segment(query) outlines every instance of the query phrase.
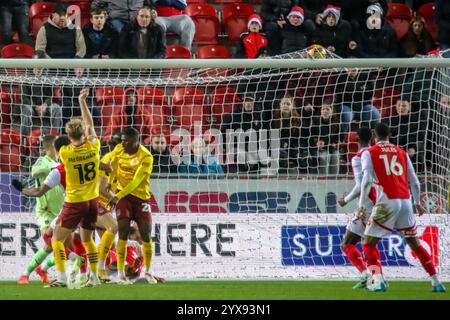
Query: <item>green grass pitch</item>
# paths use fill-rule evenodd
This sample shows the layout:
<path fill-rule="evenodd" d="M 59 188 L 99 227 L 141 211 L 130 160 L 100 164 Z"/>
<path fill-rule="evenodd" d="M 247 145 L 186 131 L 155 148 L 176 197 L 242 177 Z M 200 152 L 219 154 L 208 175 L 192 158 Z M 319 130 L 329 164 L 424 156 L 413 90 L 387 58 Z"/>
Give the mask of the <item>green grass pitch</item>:
<path fill-rule="evenodd" d="M 450 293 L 430 293 L 430 282 L 389 281 L 389 290 L 385 293 L 372 293 L 362 289 L 355 290 L 351 288 L 354 282 L 348 281 L 202 281 L 169 281 L 163 284 L 152 285 L 144 284 L 136 284 L 128 286 L 121 286 L 114 284 L 107 284 L 92 288 L 85 288 L 77 290 L 70 290 L 66 288 L 44 288 L 40 282 L 32 282 L 28 285 L 18 285 L 12 281 L 0 282 L 0 299 L 12 300 L 25 299 L 61 300 L 80 299 L 92 300 L 97 299 L 103 299 L 107 300 L 122 299 L 141 300 L 145 299 L 196 300 L 222 300 L 226 299 L 247 300 L 258 299 L 281 300 L 332 300 L 336 299 L 355 300 L 406 300 L 410 299 L 443 300 L 450 300 Z M 450 284 L 446 282 L 446 287 L 450 289 Z"/>

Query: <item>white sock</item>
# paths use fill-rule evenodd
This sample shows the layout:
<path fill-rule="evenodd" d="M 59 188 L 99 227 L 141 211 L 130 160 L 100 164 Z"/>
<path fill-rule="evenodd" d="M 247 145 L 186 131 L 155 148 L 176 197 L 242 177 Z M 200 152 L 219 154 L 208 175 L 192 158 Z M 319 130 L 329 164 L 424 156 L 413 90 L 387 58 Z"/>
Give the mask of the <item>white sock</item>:
<path fill-rule="evenodd" d="M 125 273 L 121 271 L 118 271 L 118 274 L 119 278 L 123 278 L 121 279 L 125 278 Z"/>
<path fill-rule="evenodd" d="M 432 286 L 438 286 L 436 285 L 440 284 L 440 282 L 437 276 L 438 275 L 434 275 L 429 278 L 431 278 Z"/>
<path fill-rule="evenodd" d="M 367 269 L 365 270 L 361 273 L 361 276 L 366 277 L 370 277 L 371 275 L 371 274 Z"/>
<path fill-rule="evenodd" d="M 65 282 L 67 281 L 67 277 L 65 272 L 60 272 L 62 273 L 58 273 L 58 280 Z"/>
<path fill-rule="evenodd" d="M 75 260 L 79 257 L 77 254 L 72 251 L 71 251 L 68 256 L 68 259 L 73 262 Z"/>

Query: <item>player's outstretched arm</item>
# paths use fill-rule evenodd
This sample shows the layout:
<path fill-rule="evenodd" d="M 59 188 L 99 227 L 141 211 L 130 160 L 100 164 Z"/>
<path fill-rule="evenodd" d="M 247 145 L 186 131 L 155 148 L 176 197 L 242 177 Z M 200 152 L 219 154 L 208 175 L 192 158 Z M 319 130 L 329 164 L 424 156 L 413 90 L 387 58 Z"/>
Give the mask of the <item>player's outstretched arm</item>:
<path fill-rule="evenodd" d="M 89 88 L 83 88 L 80 93 L 79 96 L 79 100 L 82 118 L 86 127 L 86 133 L 84 133 L 88 136 L 96 136 L 96 133 L 94 129 L 94 124 L 92 116 L 88 108 L 86 100 L 89 94 Z"/>
<path fill-rule="evenodd" d="M 37 187 L 25 188 L 22 182 L 18 180 L 12 180 L 11 185 L 17 190 L 30 197 L 40 197 L 44 195 L 45 193 L 51 189 L 50 187 L 44 184 L 39 187 Z"/>

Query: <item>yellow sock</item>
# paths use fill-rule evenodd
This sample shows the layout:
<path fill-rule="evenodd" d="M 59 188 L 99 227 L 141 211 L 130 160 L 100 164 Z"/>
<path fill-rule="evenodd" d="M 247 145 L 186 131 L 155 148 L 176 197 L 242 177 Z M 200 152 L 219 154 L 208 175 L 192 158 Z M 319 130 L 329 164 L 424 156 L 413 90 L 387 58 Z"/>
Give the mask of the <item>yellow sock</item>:
<path fill-rule="evenodd" d="M 65 274 L 66 270 L 66 260 L 65 247 L 63 242 L 62 241 L 58 241 L 52 240 L 52 247 L 54 254 L 54 259 L 56 267 L 57 270 L 60 275 Z"/>
<path fill-rule="evenodd" d="M 127 245 L 127 240 L 120 240 L 119 238 L 117 245 L 117 269 L 120 275 L 124 276 L 125 274 L 125 262 L 127 251 L 126 249 Z"/>
<path fill-rule="evenodd" d="M 110 249 L 114 241 L 115 235 L 109 231 L 107 229 L 103 234 L 101 238 L 100 244 L 98 248 L 99 254 L 100 269 L 104 269 L 104 265 Z"/>
<path fill-rule="evenodd" d="M 92 274 L 97 274 L 98 270 L 98 254 L 97 247 L 94 241 L 92 239 L 88 242 L 83 242 L 83 243 L 85 247 L 89 263 L 89 268 Z"/>
<path fill-rule="evenodd" d="M 152 260 L 153 248 L 153 244 L 151 239 L 149 242 L 142 242 L 143 244 L 143 250 L 144 264 L 146 272 L 149 272 L 150 270 Z"/>

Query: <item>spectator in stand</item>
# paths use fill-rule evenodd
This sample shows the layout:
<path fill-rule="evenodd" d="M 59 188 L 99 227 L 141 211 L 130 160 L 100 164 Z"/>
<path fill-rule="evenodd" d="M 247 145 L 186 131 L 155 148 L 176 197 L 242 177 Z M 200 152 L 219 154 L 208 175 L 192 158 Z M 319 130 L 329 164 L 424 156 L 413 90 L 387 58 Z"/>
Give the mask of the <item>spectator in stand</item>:
<path fill-rule="evenodd" d="M 60 132 L 62 128 L 62 111 L 60 106 L 53 101 L 53 87 L 46 85 L 41 85 L 37 86 L 29 84 L 22 84 L 20 97 L 22 101 L 18 104 L 13 104 L 13 109 L 18 108 L 18 110 L 12 112 L 12 128 L 20 132 L 27 137 L 33 129 L 38 129 L 44 130 L 49 129 Z M 36 51 L 33 56 L 34 59 L 41 59 L 48 58 L 43 51 Z M 44 69 L 35 69 L 32 70 L 32 75 L 39 77 L 44 73 Z"/>
<path fill-rule="evenodd" d="M 125 92 L 123 99 L 123 106 L 113 114 L 111 121 L 108 126 L 105 133 L 104 139 L 108 140 L 111 134 L 116 131 L 122 131 L 128 127 L 133 127 L 140 132 L 142 141 L 151 136 L 152 124 L 152 118 L 138 103 L 137 93 L 134 89 L 130 89 Z"/>
<path fill-rule="evenodd" d="M 259 50 L 264 47 L 267 47 L 267 39 L 265 34 L 261 32 L 262 26 L 262 21 L 260 17 L 256 14 L 249 16 L 248 23 L 248 31 L 243 33 L 240 38 L 240 47 L 238 51 L 238 56 L 244 58 L 253 59 L 258 57 Z"/>
<path fill-rule="evenodd" d="M 436 0 L 435 4 L 436 14 L 436 21 L 438 26 L 439 32 L 440 49 L 445 50 L 450 49 L 450 0 Z M 445 52 L 444 57 L 450 57 L 450 51 L 446 53 Z"/>
<path fill-rule="evenodd" d="M 0 24 L 3 35 L 3 43 L 8 44 L 12 43 L 13 24 L 17 29 L 19 36 L 19 41 L 22 43 L 30 44 L 32 43 L 31 39 L 29 35 L 29 4 L 27 0 L 2 0 L 0 6 Z"/>
<path fill-rule="evenodd" d="M 395 58 L 399 56 L 399 51 L 397 39 L 395 31 L 385 20 L 383 15 L 383 11 L 380 5 L 376 4 L 377 5 L 372 5 L 367 8 L 366 21 L 363 27 L 359 27 L 355 35 L 355 40 L 350 43 L 351 54 L 357 57 L 366 58 Z"/>
<path fill-rule="evenodd" d="M 374 81 L 370 77 L 370 73 L 367 71 L 360 71 L 357 69 L 349 69 L 348 71 L 340 76 L 336 82 L 337 83 L 335 93 L 338 97 L 338 101 L 341 105 L 342 119 L 342 132 L 349 132 L 351 123 L 354 119 L 360 120 L 360 126 L 374 127 L 376 123 L 380 122 L 381 116 L 377 108 L 371 103 L 374 96 Z"/>
<path fill-rule="evenodd" d="M 421 17 L 417 16 L 412 18 L 409 26 L 408 33 L 401 39 L 399 44 L 402 57 L 414 57 L 417 55 L 427 55 L 428 52 L 437 48 L 432 38 L 425 25 L 425 20 Z"/>
<path fill-rule="evenodd" d="M 269 54 L 274 55 L 279 54 L 281 50 L 281 39 L 280 28 L 285 24 L 285 20 L 287 16 L 293 7 L 298 5 L 299 0 L 262 0 L 261 7 L 261 16 L 264 22 L 263 26 L 263 30 L 267 33 L 268 41 L 271 45 L 269 48 Z"/>
<path fill-rule="evenodd" d="M 91 17 L 90 22 L 83 27 L 83 32 L 86 45 L 86 58 L 105 59 L 115 58 L 117 56 L 118 40 L 118 32 L 108 23 L 106 23 L 107 15 L 106 9 L 94 7 L 91 10 Z"/>
<path fill-rule="evenodd" d="M 406 150 L 409 157 L 414 167 L 417 174 L 423 174 L 425 171 L 425 160 L 422 153 L 418 153 L 417 146 L 413 144 L 407 146 Z"/>
<path fill-rule="evenodd" d="M 156 23 L 162 27 L 164 32 L 172 32 L 180 36 L 181 40 L 180 44 L 191 50 L 193 41 L 195 34 L 195 24 L 191 18 L 183 12 L 187 6 L 186 0 L 152 0 L 152 5 L 155 6 L 157 15 L 156 19 Z"/>
<path fill-rule="evenodd" d="M 320 109 L 320 117 L 313 117 L 312 123 L 308 137 L 309 139 L 309 144 L 308 165 L 309 173 L 317 173 L 323 175 L 333 175 L 338 174 L 339 168 L 339 156 L 338 152 L 339 134 L 339 128 L 338 119 L 334 113 L 333 108 L 333 100 L 332 96 L 325 96 Z"/>
<path fill-rule="evenodd" d="M 262 110 L 259 106 L 255 104 L 255 100 L 254 96 L 248 94 L 243 97 L 242 106 L 233 111 L 232 113 L 225 116 L 221 126 L 220 130 L 224 136 L 223 138 L 226 148 L 231 148 L 231 143 L 235 144 L 233 138 L 228 135 L 227 133 L 234 134 L 239 130 L 241 130 L 243 135 L 250 130 L 253 130 L 257 132 L 262 128 Z M 236 146 L 246 149 L 238 151 L 247 155 L 246 162 L 244 163 L 238 163 L 236 167 L 234 164 L 227 164 L 227 171 L 230 172 L 241 171 L 239 172 L 256 173 L 259 171 L 261 165 L 257 154 L 246 152 L 249 150 L 248 145 L 248 141 L 243 145 Z"/>
<path fill-rule="evenodd" d="M 51 58 L 83 58 L 86 53 L 86 46 L 82 30 L 74 24 L 71 23 L 67 13 L 68 3 L 57 3 L 53 12 L 46 23 L 39 29 L 36 39 L 35 50 L 38 51 L 43 51 Z"/>
<path fill-rule="evenodd" d="M 169 173 L 173 173 L 177 172 L 177 168 L 172 161 L 171 154 L 168 147 L 166 138 L 164 134 L 158 134 L 156 135 L 152 135 L 151 139 L 151 143 L 150 150 L 153 157 L 153 169 L 152 174 Z"/>
<path fill-rule="evenodd" d="M 287 17 L 287 19 L 281 28 L 281 40 L 282 42 L 281 51 L 283 54 L 304 49 L 310 45 L 312 36 L 315 30 L 314 23 L 310 20 L 305 21 L 304 14 L 304 10 L 298 6 L 294 6 L 291 10 Z M 270 47 L 270 41 L 269 44 Z"/>
<path fill-rule="evenodd" d="M 341 8 L 328 5 L 323 13 L 323 18 L 317 27 L 312 40 L 313 43 L 318 44 L 341 57 L 347 57 L 347 53 L 349 49 L 349 45 L 351 40 L 351 32 L 352 32 L 350 23 L 344 20 L 340 19 L 341 12 Z"/>
<path fill-rule="evenodd" d="M 364 28 L 366 24 L 366 11 L 369 6 L 377 4 L 382 10 L 385 16 L 388 9 L 387 4 L 388 0 L 329 0 L 328 3 L 332 5 L 337 6 L 342 8 L 342 18 L 350 22 L 351 23 L 354 34 L 357 33 L 360 28 Z"/>
<path fill-rule="evenodd" d="M 157 23 L 156 25 L 151 7 L 143 7 L 138 12 L 137 16 L 130 23 L 125 26 L 120 34 L 119 41 L 119 55 L 121 58 L 154 59 L 164 59 L 166 54 L 166 40 L 164 31 Z"/>
<path fill-rule="evenodd" d="M 417 146 L 421 152 L 423 149 L 423 143 L 425 140 L 425 136 L 427 124 L 427 112 L 423 110 L 416 112 L 411 112 L 411 104 L 409 100 L 404 97 L 396 102 L 395 111 L 394 115 L 389 118 L 389 126 L 391 129 L 391 141 L 401 147 L 405 148 L 410 144 Z"/>
<path fill-rule="evenodd" d="M 149 1 L 143 0 L 93 0 L 91 8 L 106 8 L 110 19 L 110 22 L 115 29 L 120 33 L 125 25 L 131 22 L 133 18 L 137 15 L 138 10 L 142 8 Z"/>
<path fill-rule="evenodd" d="M 286 169 L 297 168 L 299 164 L 298 164 L 300 141 L 300 129 L 301 121 L 300 116 L 294 104 L 294 98 L 286 94 L 279 102 L 279 108 L 274 112 L 272 124 L 272 129 L 280 129 L 280 159 L 279 163 L 280 169 L 280 173 L 286 171 Z"/>
<path fill-rule="evenodd" d="M 326 8 L 328 4 L 329 0 L 300 0 L 299 3 L 301 5 L 304 10 L 305 14 L 305 18 L 315 22 L 318 26 L 319 25 L 323 22 L 323 18 L 324 18 L 323 12 Z"/>
<path fill-rule="evenodd" d="M 206 151 L 206 146 L 204 141 L 202 137 L 198 137 L 193 139 L 190 145 L 190 154 L 181 156 L 181 161 L 178 167 L 178 173 L 195 174 L 204 174 L 211 175 L 213 174 L 219 177 L 223 177 L 224 172 L 222 167 L 219 162 L 216 156 L 212 154 L 208 154 Z"/>

